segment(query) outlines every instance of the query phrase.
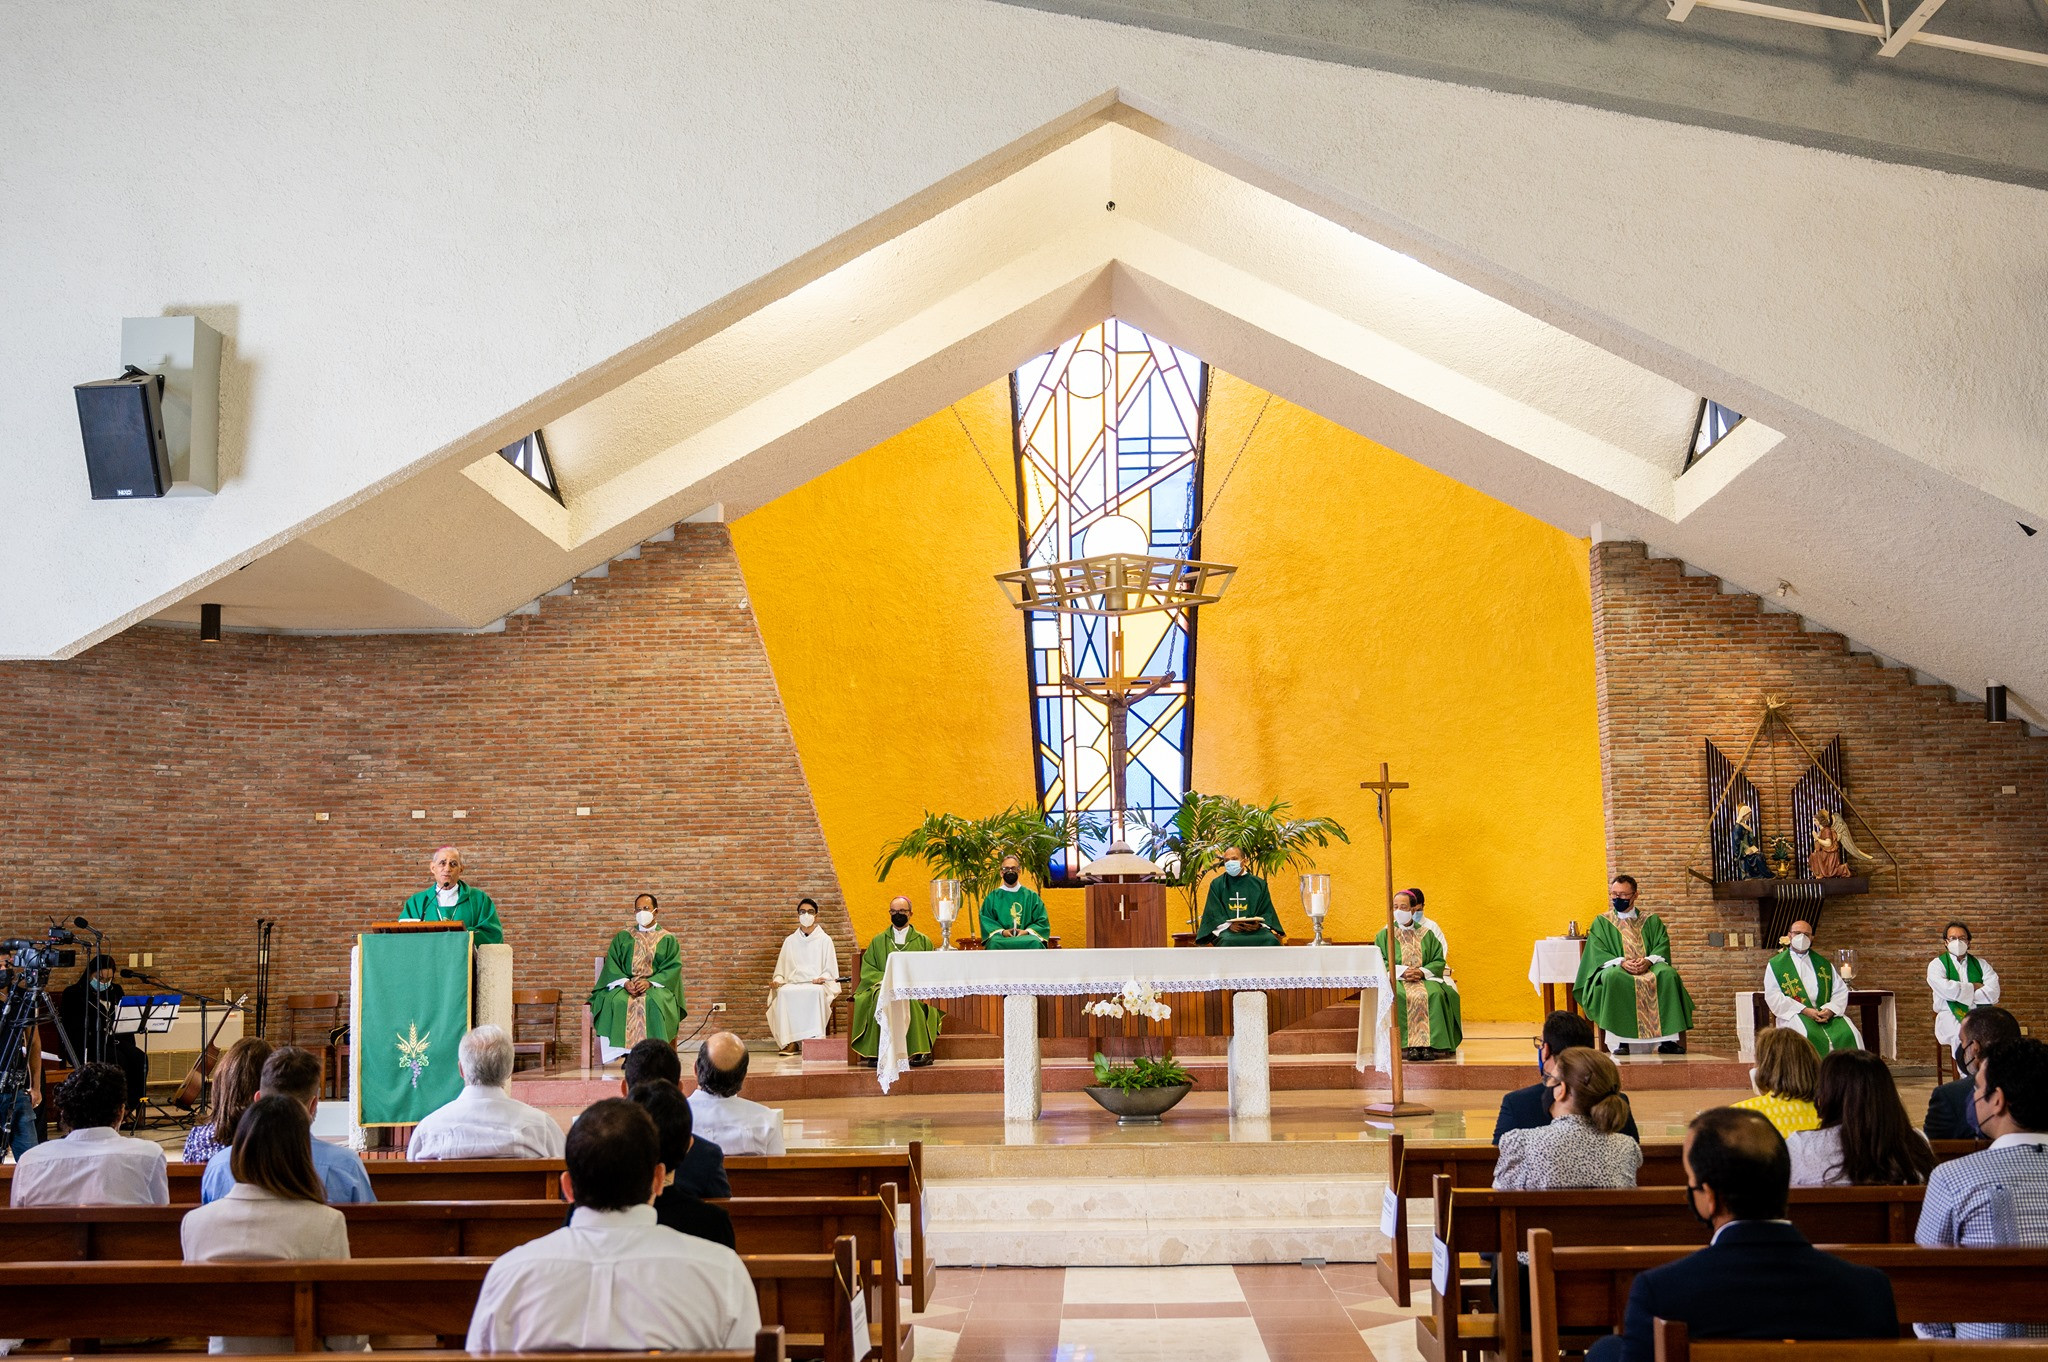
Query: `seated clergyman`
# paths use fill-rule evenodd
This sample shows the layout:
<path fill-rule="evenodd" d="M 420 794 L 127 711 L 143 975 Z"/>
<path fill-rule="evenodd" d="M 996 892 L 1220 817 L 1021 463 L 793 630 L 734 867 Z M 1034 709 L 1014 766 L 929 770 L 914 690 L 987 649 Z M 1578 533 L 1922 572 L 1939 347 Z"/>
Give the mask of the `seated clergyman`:
<path fill-rule="evenodd" d="M 804 1039 L 825 1038 L 832 1004 L 840 991 L 838 960 L 834 943 L 824 928 L 818 925 L 816 901 L 805 896 L 797 904 L 797 929 L 783 941 L 771 979 L 767 1021 L 780 1051 L 786 1054 L 798 1052 Z"/>
<path fill-rule="evenodd" d="M 1395 983 L 1393 1012 L 1404 1059 L 1418 1062 L 1453 1056 L 1462 1041 L 1460 996 L 1450 974 L 1442 937 L 1424 927 L 1418 906 L 1422 892 L 1418 889 L 1397 893 L 1393 905 L 1394 929 L 1391 941 L 1385 927 L 1374 937 Z"/>
<path fill-rule="evenodd" d="M 599 979 L 588 997 L 594 1031 L 600 1042 L 602 1063 L 609 1064 L 621 1058 L 644 1038 L 673 1042 L 687 1010 L 681 978 L 681 952 L 678 940 L 660 921 L 660 903 L 655 895 L 644 891 L 635 897 L 634 926 L 616 932 L 608 945 Z"/>
<path fill-rule="evenodd" d="M 1221 946 L 1276 946 L 1284 943 L 1284 932 L 1265 881 L 1251 872 L 1249 861 L 1241 847 L 1229 846 L 1221 852 L 1222 873 L 1211 879 L 1196 940 Z"/>
<path fill-rule="evenodd" d="M 1046 946 L 1051 935 L 1049 917 L 1043 900 L 1033 888 L 1021 885 L 1021 860 L 1015 855 L 1007 855 L 1001 862 L 1002 887 L 990 891 L 983 900 L 978 921 L 985 949 L 1040 949 Z"/>
<path fill-rule="evenodd" d="M 911 925 L 912 903 L 907 897 L 897 896 L 889 903 L 890 925 L 870 941 L 859 961 L 848 1045 L 857 1062 L 876 1068 L 880 1041 L 876 1010 L 880 985 L 890 957 L 899 951 L 926 952 L 935 949 L 929 937 Z M 899 1051 L 908 1055 L 910 1065 L 922 1067 L 934 1062 L 934 1046 L 942 1025 L 943 1015 L 931 1003 L 911 1002 L 908 1006 L 908 1035 L 896 1038 Z"/>
<path fill-rule="evenodd" d="M 1765 965 L 1763 987 L 1766 1003 L 1780 1028 L 1798 1031 L 1810 1042 L 1818 1055 L 1824 1056 L 1834 1050 L 1862 1049 L 1862 1036 L 1845 1015 L 1849 999 L 1849 986 L 1824 956 L 1813 953 L 1813 924 L 1801 919 L 1791 924 L 1787 947 Z"/>
<path fill-rule="evenodd" d="M 1608 1033 L 1608 1048 L 1619 1051 L 1624 1043 L 1655 1044 L 1665 1052 L 1676 1053 L 1678 1037 L 1691 1027 L 1694 1003 L 1671 962 L 1669 934 L 1658 915 L 1641 913 L 1636 906 L 1637 882 L 1631 875 L 1618 875 L 1610 882 L 1610 910 L 1595 918 L 1587 934 L 1574 991 L 1586 1015 Z"/>

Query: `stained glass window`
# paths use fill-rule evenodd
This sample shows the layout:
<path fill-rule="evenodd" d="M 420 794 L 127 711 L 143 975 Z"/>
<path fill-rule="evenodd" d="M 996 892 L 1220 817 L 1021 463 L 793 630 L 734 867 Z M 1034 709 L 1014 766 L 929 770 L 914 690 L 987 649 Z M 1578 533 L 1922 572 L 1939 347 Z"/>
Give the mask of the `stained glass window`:
<path fill-rule="evenodd" d="M 1023 567 L 1113 552 L 1196 558 L 1207 370 L 1201 360 L 1112 318 L 1022 366 L 1012 377 Z M 1038 789 L 1045 814 L 1096 813 L 1106 822 L 1112 804 L 1106 707 L 1072 684 L 1102 679 L 1110 670 L 1111 621 L 1081 614 L 1026 613 Z M 1123 619 L 1125 675 L 1174 679 L 1131 707 L 1127 720 L 1126 801 L 1132 817 L 1160 823 L 1171 817 L 1188 786 L 1195 650 L 1192 614 L 1172 611 Z M 1103 850 L 1099 844 L 1072 847 L 1054 869 L 1062 878 Z"/>

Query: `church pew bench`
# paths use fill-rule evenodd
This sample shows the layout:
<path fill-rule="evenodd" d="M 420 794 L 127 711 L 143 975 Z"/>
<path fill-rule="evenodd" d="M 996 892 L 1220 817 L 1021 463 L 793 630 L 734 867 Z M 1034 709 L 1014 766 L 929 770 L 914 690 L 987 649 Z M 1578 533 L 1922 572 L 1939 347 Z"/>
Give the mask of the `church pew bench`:
<path fill-rule="evenodd" d="M 1524 1347 L 1520 1274 L 1513 1269 L 1513 1254 L 1531 1228 L 1545 1229 L 1557 1246 L 1670 1245 L 1690 1250 L 1705 1244 L 1709 1234 L 1688 1207 L 1683 1186 L 1526 1192 L 1454 1187 L 1442 1176 L 1436 1181 L 1437 1232 L 1432 1259 L 1461 1264 L 1464 1255 L 1504 1254 L 1490 1314 L 1465 1308 L 1485 1290 L 1466 1277 L 1465 1271 L 1433 1273 L 1430 1312 L 1417 1318 L 1418 1348 L 1433 1362 L 1455 1362 L 1466 1352 L 1498 1352 L 1504 1362 L 1518 1362 Z M 1812 1243 L 1910 1244 L 1917 1226 L 1924 1187 L 1801 1188 L 1792 1190 L 1789 1216 Z"/>
<path fill-rule="evenodd" d="M 461 1349 L 491 1258 L 469 1257 L 287 1262 L 182 1263 L 121 1261 L 0 1265 L 0 1316 L 18 1336 L 90 1342 L 82 1323 L 106 1328 L 110 1335 L 195 1339 L 217 1334 L 291 1337 L 295 1352 L 320 1352 L 328 1335 L 433 1336 L 445 1349 Z M 764 1329 L 780 1329 L 787 1355 L 850 1362 L 882 1356 L 883 1340 L 873 1331 L 856 1354 L 848 1287 L 861 1281 L 854 1241 L 841 1237 L 830 1254 L 741 1255 L 756 1289 Z"/>
<path fill-rule="evenodd" d="M 908 1278 L 914 1311 L 927 1310 L 937 1273 L 927 1247 L 928 1201 L 923 1169 L 923 1142 L 911 1140 L 906 1147 L 859 1151 L 805 1152 L 776 1156 L 731 1156 L 724 1163 L 734 1198 L 809 1196 L 874 1196 L 885 1182 L 899 1187 L 900 1221 L 908 1220 L 909 1260 L 901 1275 Z"/>
<path fill-rule="evenodd" d="M 1977 1319 L 2016 1324 L 2048 1324 L 2048 1295 L 2039 1285 L 2048 1275 L 2048 1249 L 1926 1249 L 1909 1244 L 1819 1243 L 1819 1247 L 1848 1261 L 1881 1269 L 1889 1278 L 1903 1332 L 1916 1320 L 1940 1320 L 1964 1310 Z M 1635 1274 L 1686 1256 L 1694 1247 L 1561 1247 L 1540 1227 L 1527 1234 L 1532 1300 L 1531 1362 L 1558 1362 L 1561 1347 L 1582 1348 L 1590 1338 L 1620 1330 Z M 1889 1340 L 1867 1343 L 1692 1341 L 1690 1349 L 1717 1362 L 1734 1362 L 1733 1351 L 1758 1348 L 1799 1348 L 1809 1357 L 1838 1358 L 1843 1350 L 1871 1347 L 1889 1350 L 1896 1345 Z M 1995 1358 L 2005 1344 L 1955 1344 Z M 1886 1353 L 1882 1356 L 1918 1357 L 1914 1352 Z M 1908 1347 L 1927 1346 L 1915 1340 L 1903 1340 Z"/>
<path fill-rule="evenodd" d="M 786 1362 L 782 1329 L 765 1327 L 758 1332 L 752 1350 L 688 1350 L 684 1351 L 532 1353 L 519 1354 L 520 1362 Z M 439 1350 L 411 1349 L 376 1349 L 376 1362 L 449 1362 L 449 1353 Z M 163 1354 L 134 1354 L 106 1353 L 94 1355 L 97 1362 L 136 1362 L 144 1358 L 151 1362 L 163 1362 Z M 303 1362 L 293 1353 L 279 1354 L 236 1354 L 237 1362 Z"/>
<path fill-rule="evenodd" d="M 559 1160 L 455 1160 L 419 1163 L 392 1159 L 371 1159 L 364 1162 L 379 1201 L 458 1201 L 560 1199 L 559 1180 L 563 1165 Z M 173 1160 L 167 1165 L 170 1204 L 189 1205 L 200 1203 L 204 1165 Z M 10 1193 L 14 1165 L 0 1166 L 0 1184 Z"/>
<path fill-rule="evenodd" d="M 2013 1340 L 1990 1342 L 1909 1339 L 1887 1340 L 1828 1340 L 1824 1345 L 1792 1340 L 1690 1340 L 1684 1322 L 1657 1319 L 1655 1343 L 1657 1362 L 1804 1362 L 1823 1353 L 1829 1362 L 2048 1362 L 2048 1340 Z"/>

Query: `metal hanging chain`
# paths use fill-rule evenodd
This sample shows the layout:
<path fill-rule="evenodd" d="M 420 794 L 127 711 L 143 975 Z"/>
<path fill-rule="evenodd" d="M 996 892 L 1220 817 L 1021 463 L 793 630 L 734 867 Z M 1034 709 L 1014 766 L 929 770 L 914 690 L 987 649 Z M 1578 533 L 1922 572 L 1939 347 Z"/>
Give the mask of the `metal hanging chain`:
<path fill-rule="evenodd" d="M 995 473 L 955 402 L 949 408 L 985 470 L 996 487 L 1005 507 L 1010 510 L 1028 536 L 1031 527 L 1019 508 L 1011 500 L 999 477 Z"/>
<path fill-rule="evenodd" d="M 1189 534 L 1188 541 L 1190 548 L 1197 542 L 1201 529 L 1220 501 L 1253 436 L 1259 427 L 1274 396 L 1269 391 L 1243 439 L 1215 494 Z"/>

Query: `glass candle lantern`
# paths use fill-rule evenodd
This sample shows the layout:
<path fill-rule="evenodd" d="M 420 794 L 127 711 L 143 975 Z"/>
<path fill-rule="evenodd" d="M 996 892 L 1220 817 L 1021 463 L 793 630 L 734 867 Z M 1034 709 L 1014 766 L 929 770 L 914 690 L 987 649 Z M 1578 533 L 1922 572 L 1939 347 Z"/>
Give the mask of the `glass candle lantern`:
<path fill-rule="evenodd" d="M 957 916 L 962 896 L 960 879 L 942 879 L 931 880 L 931 893 L 934 916 L 941 929 L 942 937 L 941 949 L 949 948 L 951 927 Z"/>
<path fill-rule="evenodd" d="M 1300 890 L 1304 909 L 1311 922 L 1314 932 L 1314 944 L 1322 944 L 1324 923 L 1330 907 L 1331 877 L 1328 873 L 1303 873 L 1300 878 Z"/>
<path fill-rule="evenodd" d="M 1844 948 L 1835 952 L 1834 961 L 1839 976 L 1845 981 L 1854 982 L 1859 966 L 1858 952 L 1850 948 Z"/>

